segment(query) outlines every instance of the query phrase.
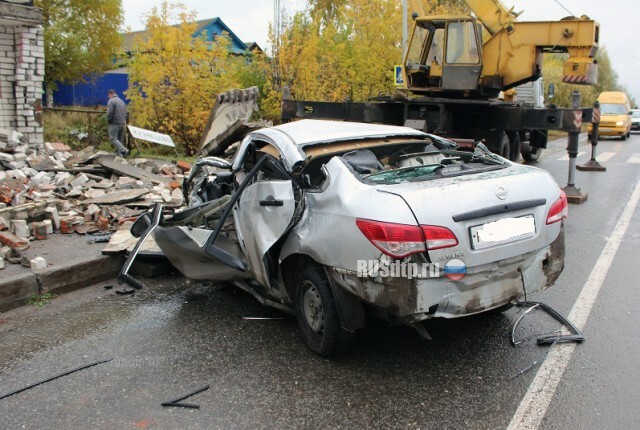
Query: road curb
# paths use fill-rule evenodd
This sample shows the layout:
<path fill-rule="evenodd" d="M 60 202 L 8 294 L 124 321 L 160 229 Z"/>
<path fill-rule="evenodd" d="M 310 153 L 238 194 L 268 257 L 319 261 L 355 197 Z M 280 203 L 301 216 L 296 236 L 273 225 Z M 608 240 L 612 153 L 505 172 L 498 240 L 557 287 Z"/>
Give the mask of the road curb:
<path fill-rule="evenodd" d="M 24 305 L 30 297 L 37 294 L 50 293 L 60 294 L 72 291 L 111 279 L 115 278 L 123 264 L 124 260 L 123 255 L 100 255 L 76 260 L 72 262 L 57 265 L 40 270 L 35 270 L 31 272 L 7 277 L 0 279 L 0 312 Z"/>
<path fill-rule="evenodd" d="M 0 313 L 10 309 L 24 305 L 30 297 L 39 293 L 37 277 L 34 273 L 24 273 L 5 277 L 0 278 Z"/>

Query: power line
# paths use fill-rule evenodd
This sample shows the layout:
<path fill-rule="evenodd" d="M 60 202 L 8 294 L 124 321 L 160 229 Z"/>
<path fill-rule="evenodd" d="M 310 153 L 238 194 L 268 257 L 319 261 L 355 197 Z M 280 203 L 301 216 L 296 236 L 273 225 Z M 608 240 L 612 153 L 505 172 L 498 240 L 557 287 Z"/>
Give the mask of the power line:
<path fill-rule="evenodd" d="M 566 11 L 572 16 L 575 16 L 575 14 L 574 14 L 567 8 L 558 0 L 553 0 Z"/>

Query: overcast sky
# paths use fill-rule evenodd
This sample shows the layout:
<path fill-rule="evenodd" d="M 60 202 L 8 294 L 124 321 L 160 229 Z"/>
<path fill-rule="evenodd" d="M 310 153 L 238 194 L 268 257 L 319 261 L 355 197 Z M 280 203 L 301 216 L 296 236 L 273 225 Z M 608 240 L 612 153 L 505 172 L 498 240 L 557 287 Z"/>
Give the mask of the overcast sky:
<path fill-rule="evenodd" d="M 626 86 L 633 97 L 640 103 L 640 44 L 636 40 L 636 31 L 640 25 L 638 21 L 640 1 L 633 0 L 547 0 L 501 0 L 508 7 L 514 6 L 515 11 L 524 11 L 518 20 L 558 20 L 570 14 L 557 3 L 560 3 L 575 16 L 587 15 L 601 24 L 600 44 L 607 47 L 614 69 L 618 74 L 620 82 Z M 215 0 L 207 2 L 200 0 L 182 0 L 189 10 L 196 10 L 199 19 L 220 17 L 243 42 L 256 41 L 263 49 L 267 48 L 268 27 L 273 18 L 273 0 Z M 161 4 L 162 0 L 124 0 L 123 4 L 125 12 L 125 25 L 134 30 L 144 29 L 142 16 L 150 11 L 152 7 Z M 303 0 L 281 0 L 281 6 L 291 13 L 302 8 L 307 3 Z"/>

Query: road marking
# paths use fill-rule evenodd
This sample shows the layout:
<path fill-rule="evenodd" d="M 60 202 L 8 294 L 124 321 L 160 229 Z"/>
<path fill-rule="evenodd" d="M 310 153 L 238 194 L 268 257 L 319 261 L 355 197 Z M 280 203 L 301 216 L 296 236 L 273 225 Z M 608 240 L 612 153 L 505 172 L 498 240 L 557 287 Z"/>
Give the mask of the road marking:
<path fill-rule="evenodd" d="M 610 158 L 616 154 L 616 152 L 604 152 L 600 154 L 597 154 L 596 159 L 601 162 L 605 162 L 609 160 Z"/>
<path fill-rule="evenodd" d="M 634 153 L 627 161 L 627 163 L 633 163 L 640 164 L 640 153 Z"/>
<path fill-rule="evenodd" d="M 559 382 L 569 362 L 576 345 L 575 343 L 566 343 L 552 346 L 545 360 L 542 364 L 512 419 L 507 430 L 534 429 L 539 428 L 557 388 Z M 639 179 L 630 198 L 620 218 L 602 251 L 568 317 L 579 329 L 583 329 L 610 267 L 622 241 L 640 197 L 640 181 Z"/>
<path fill-rule="evenodd" d="M 570 155 L 566 154 L 565 155 L 557 159 L 557 161 L 567 161 L 569 160 L 569 156 Z M 581 157 L 580 156 L 585 154 L 587 152 L 583 151 L 579 151 L 577 155 L 577 157 Z"/>

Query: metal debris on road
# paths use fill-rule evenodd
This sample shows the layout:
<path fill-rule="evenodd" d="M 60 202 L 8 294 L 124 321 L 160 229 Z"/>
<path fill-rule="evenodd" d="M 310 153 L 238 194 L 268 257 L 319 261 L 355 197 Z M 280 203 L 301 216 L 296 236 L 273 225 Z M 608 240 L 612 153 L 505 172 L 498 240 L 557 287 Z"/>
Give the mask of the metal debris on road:
<path fill-rule="evenodd" d="M 102 360 L 91 363 L 59 374 L 41 381 L 34 383 L 22 388 L 0 396 L 0 400 L 20 393 L 43 384 L 54 380 L 91 367 L 109 362 L 113 360 L 113 357 L 108 359 Z"/>
<path fill-rule="evenodd" d="M 242 317 L 243 320 L 282 320 L 285 318 L 283 317 Z"/>
<path fill-rule="evenodd" d="M 182 407 L 186 408 L 199 409 L 201 406 L 193 404 L 185 403 L 180 403 L 181 401 L 200 393 L 206 391 L 211 387 L 208 385 L 206 385 L 190 393 L 171 401 L 161 403 L 161 406 L 166 407 Z"/>
<path fill-rule="evenodd" d="M 527 340 L 528 339 L 517 341 L 515 339 L 515 332 L 516 328 L 526 314 L 535 308 L 538 308 L 544 311 L 551 316 L 569 330 L 571 334 L 562 335 L 560 331 L 556 331 L 549 333 L 545 333 L 536 337 L 538 345 L 549 345 L 558 342 L 581 342 L 585 340 L 585 338 L 578 328 L 574 326 L 571 322 L 548 305 L 541 302 L 526 301 L 522 302 L 517 302 L 517 306 L 524 307 L 528 307 L 516 321 L 512 327 L 511 336 L 511 343 L 515 346 Z"/>

